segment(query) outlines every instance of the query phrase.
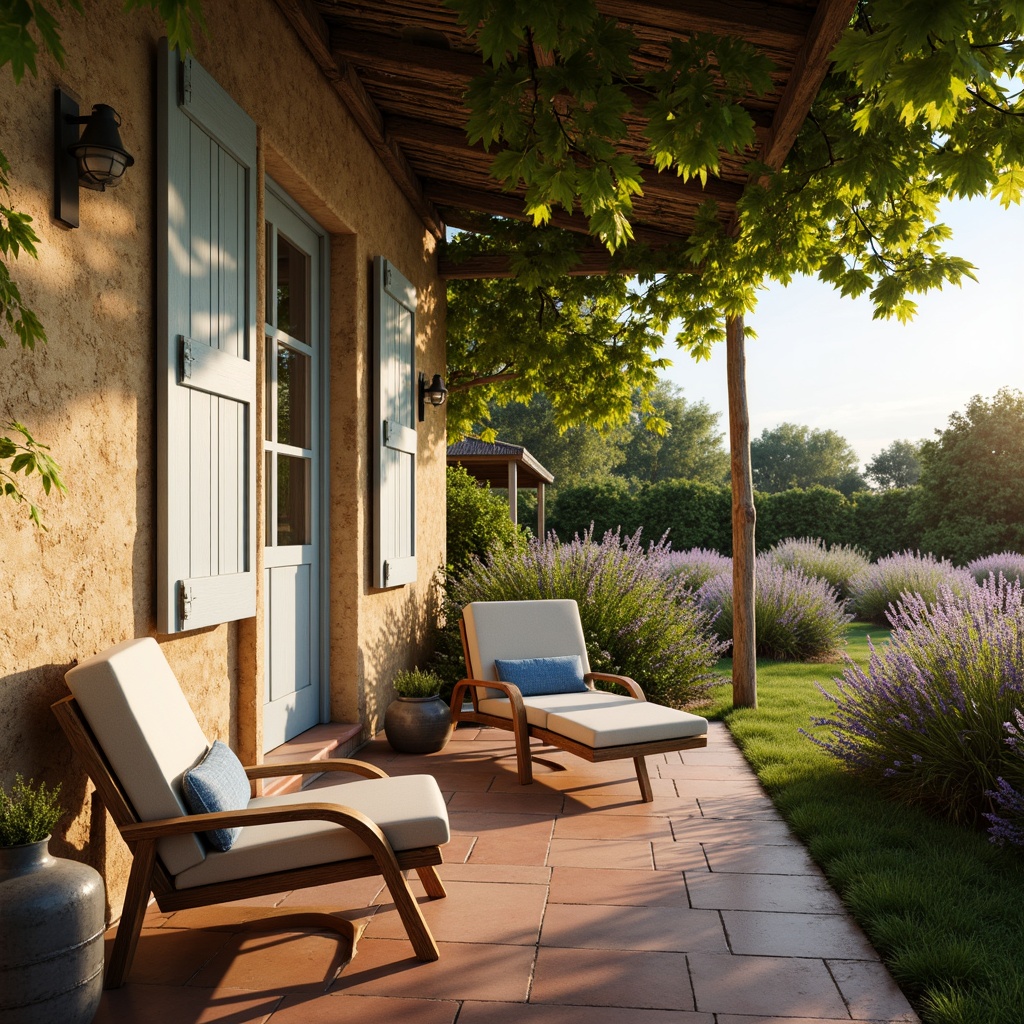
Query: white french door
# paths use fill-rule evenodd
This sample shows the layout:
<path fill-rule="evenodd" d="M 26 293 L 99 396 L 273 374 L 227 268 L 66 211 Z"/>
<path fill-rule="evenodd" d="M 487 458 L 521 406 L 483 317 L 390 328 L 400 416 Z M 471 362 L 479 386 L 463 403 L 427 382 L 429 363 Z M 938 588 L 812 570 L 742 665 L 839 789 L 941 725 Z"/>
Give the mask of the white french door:
<path fill-rule="evenodd" d="M 266 644 L 265 661 L 264 750 L 271 749 L 320 722 L 326 694 L 321 609 L 322 498 L 320 480 L 323 441 L 320 394 L 326 352 L 325 269 L 325 236 L 268 180 L 266 192 L 266 285 L 265 340 L 266 348 L 264 458 L 266 531 L 264 542 Z"/>

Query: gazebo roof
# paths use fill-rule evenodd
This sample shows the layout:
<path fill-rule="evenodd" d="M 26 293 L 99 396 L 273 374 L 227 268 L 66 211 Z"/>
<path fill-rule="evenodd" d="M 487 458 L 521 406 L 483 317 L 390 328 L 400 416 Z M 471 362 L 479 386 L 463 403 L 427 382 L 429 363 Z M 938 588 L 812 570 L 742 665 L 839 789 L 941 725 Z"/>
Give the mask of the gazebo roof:
<path fill-rule="evenodd" d="M 485 66 L 451 10 L 439 0 L 389 0 L 385 3 L 367 3 L 363 0 L 276 0 L 334 86 L 389 171 L 428 227 L 440 238 L 446 226 L 472 229 L 480 213 L 525 219 L 522 191 L 506 192 L 489 172 L 495 152 L 468 143 L 465 131 L 468 113 L 461 98 L 469 83 Z M 756 147 L 742 154 L 721 155 L 721 173 L 702 186 L 698 178 L 685 182 L 673 173 L 656 173 L 642 135 L 644 95 L 638 87 L 633 111 L 627 118 L 629 152 L 644 171 L 644 195 L 634 199 L 633 225 L 637 239 L 656 246 L 680 240 L 692 232 L 696 210 L 704 199 L 715 198 L 723 224 L 731 224 L 748 177 L 746 163 L 752 156 L 775 168 L 782 165 L 827 71 L 829 53 L 852 15 L 856 0 L 630 0 L 596 0 L 598 11 L 630 28 L 638 40 L 632 59 L 638 76 L 665 63 L 671 40 L 702 32 L 739 37 L 755 45 L 774 61 L 773 88 L 766 96 L 748 96 L 743 103 L 756 125 Z M 447 277 L 499 276 L 482 265 L 494 256 L 481 256 L 454 267 L 441 258 L 438 270 Z M 584 258 L 574 272 L 600 272 L 607 267 L 607 252 L 583 246 Z M 551 224 L 588 235 L 587 220 L 579 213 L 554 212 Z"/>
<path fill-rule="evenodd" d="M 465 439 L 448 446 L 447 453 L 447 462 L 464 466 L 471 475 L 494 486 L 503 488 L 508 486 L 508 467 L 511 462 L 517 464 L 518 487 L 534 488 L 541 484 L 551 484 L 554 479 L 553 475 L 533 457 L 525 447 L 503 442 L 488 443 L 475 439 Z"/>

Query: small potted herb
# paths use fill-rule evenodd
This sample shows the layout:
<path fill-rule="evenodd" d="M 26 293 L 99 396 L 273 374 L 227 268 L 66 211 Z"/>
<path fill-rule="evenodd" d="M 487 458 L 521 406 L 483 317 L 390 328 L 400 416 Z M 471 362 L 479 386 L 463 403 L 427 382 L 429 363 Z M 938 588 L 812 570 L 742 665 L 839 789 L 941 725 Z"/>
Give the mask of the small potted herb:
<path fill-rule="evenodd" d="M 439 696 L 443 681 L 432 672 L 421 672 L 416 668 L 399 672 L 393 682 L 396 698 L 388 707 L 384 721 L 384 731 L 390 745 L 398 752 L 423 754 L 440 751 L 447 743 L 452 731 L 449 707 Z"/>

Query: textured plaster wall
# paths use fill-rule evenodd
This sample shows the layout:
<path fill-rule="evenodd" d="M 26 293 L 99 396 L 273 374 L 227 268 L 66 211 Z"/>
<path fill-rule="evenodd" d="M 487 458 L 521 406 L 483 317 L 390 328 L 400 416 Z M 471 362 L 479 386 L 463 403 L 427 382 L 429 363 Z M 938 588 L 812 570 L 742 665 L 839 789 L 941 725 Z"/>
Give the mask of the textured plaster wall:
<path fill-rule="evenodd" d="M 15 771 L 62 784 L 62 800 L 69 813 L 59 827 L 54 850 L 90 861 L 105 872 L 112 915 L 117 916 L 127 875 L 127 850 L 104 816 L 93 813 L 91 789 L 47 708 L 66 693 L 62 674 L 74 661 L 130 636 L 155 635 L 155 430 L 154 367 L 155 47 L 163 26 L 151 14 L 123 14 L 119 0 L 86 0 L 85 15 L 62 14 L 66 68 L 41 61 L 38 77 L 14 86 L 8 68 L 0 73 L 0 146 L 12 163 L 12 204 L 34 217 L 40 260 L 20 259 L 13 269 L 26 299 L 45 324 L 50 343 L 31 354 L 12 346 L 0 352 L 0 420 L 19 419 L 54 451 L 71 491 L 65 499 L 45 499 L 48 533 L 39 533 L 12 503 L 0 500 L 0 780 L 9 783 Z M 444 369 L 444 289 L 435 272 L 435 240 L 418 220 L 274 4 L 266 0 L 204 3 L 209 31 L 196 45 L 196 57 L 258 124 L 261 163 L 331 233 L 330 426 L 331 718 L 378 727 L 394 669 L 414 663 L 424 652 L 432 571 L 444 560 L 444 417 L 434 411 L 422 429 L 418 482 L 420 578 L 414 586 L 376 593 L 370 587 L 370 310 L 373 255 L 384 254 L 417 286 L 421 299 L 417 355 L 427 373 Z M 158 640 L 209 737 L 230 741 L 248 761 L 261 752 L 262 622 L 258 619 Z M 81 192 L 81 228 L 67 230 L 52 218 L 51 95 L 57 83 L 79 95 L 84 110 L 97 101 L 112 104 L 123 116 L 123 139 L 137 160 L 121 187 L 106 193 Z"/>

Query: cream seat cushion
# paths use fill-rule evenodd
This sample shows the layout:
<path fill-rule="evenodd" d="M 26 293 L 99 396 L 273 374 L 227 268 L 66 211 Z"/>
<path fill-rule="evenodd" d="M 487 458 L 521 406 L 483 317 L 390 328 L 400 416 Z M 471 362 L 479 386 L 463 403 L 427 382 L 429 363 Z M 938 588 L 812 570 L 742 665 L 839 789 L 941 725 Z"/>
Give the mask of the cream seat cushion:
<path fill-rule="evenodd" d="M 548 713 L 546 729 L 594 749 L 678 739 L 706 735 L 708 727 L 707 719 L 646 701 L 629 700 L 629 706 L 581 708 Z"/>
<path fill-rule="evenodd" d="M 256 797 L 249 802 L 249 808 L 268 808 L 309 803 L 335 803 L 361 811 L 379 826 L 395 851 L 445 844 L 449 839 L 449 825 L 445 802 L 434 778 L 425 774 L 390 778 L 344 782 L 271 797 Z M 367 856 L 367 847 L 348 829 L 326 821 L 314 820 L 244 827 L 234 846 L 226 852 L 209 851 L 204 860 L 174 877 L 178 889 Z"/>
<path fill-rule="evenodd" d="M 577 692 L 554 694 L 523 698 L 528 724 L 546 729 L 550 714 L 554 712 L 565 713 L 600 707 L 605 708 L 637 703 L 634 698 L 601 691 L 590 691 L 586 693 Z M 512 718 L 511 703 L 507 697 L 490 697 L 479 700 L 479 708 L 481 712 L 508 719 Z"/>

